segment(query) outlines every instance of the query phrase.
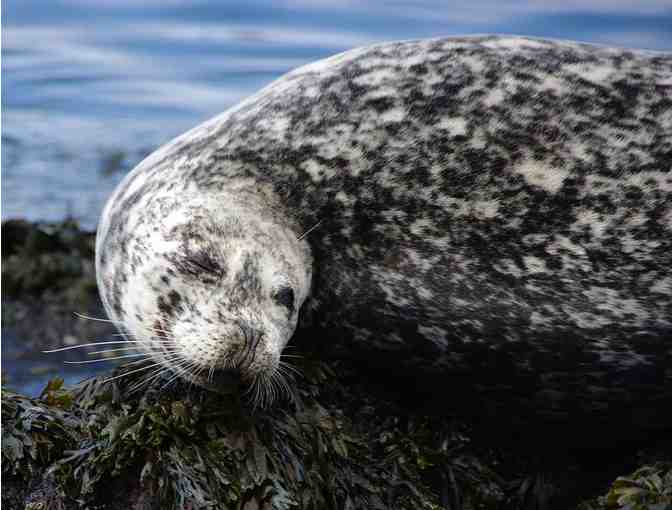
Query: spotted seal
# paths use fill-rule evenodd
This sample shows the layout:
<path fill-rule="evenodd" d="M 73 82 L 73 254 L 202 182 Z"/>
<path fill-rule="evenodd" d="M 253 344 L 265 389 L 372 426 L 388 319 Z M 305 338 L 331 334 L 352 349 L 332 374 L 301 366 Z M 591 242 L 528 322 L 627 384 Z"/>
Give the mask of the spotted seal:
<path fill-rule="evenodd" d="M 672 332 L 672 55 L 521 37 L 484 36 L 392 42 L 353 50 L 296 69 L 231 109 L 174 140 L 141 162 L 119 185 L 104 210 L 97 237 L 96 260 L 99 287 L 108 314 L 157 361 L 198 384 L 216 383 L 218 375 L 237 371 L 248 381 L 269 381 L 277 374 L 282 350 L 298 328 L 310 327 L 319 332 L 314 341 L 338 344 L 351 355 L 446 377 L 472 376 L 480 387 L 517 391 L 533 401 L 568 396 L 580 403 L 620 399 L 626 375 L 634 392 L 670 387 Z"/>

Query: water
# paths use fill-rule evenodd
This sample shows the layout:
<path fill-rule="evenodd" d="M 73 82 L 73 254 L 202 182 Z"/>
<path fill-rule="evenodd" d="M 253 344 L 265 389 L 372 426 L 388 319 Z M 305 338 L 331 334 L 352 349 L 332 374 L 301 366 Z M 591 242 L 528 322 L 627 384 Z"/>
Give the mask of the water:
<path fill-rule="evenodd" d="M 16 0 L 3 2 L 2 37 L 2 217 L 57 220 L 69 215 L 79 218 L 85 227 L 94 228 L 105 199 L 123 175 L 153 148 L 223 110 L 295 66 L 356 46 L 384 40 L 475 33 L 512 33 L 583 40 L 629 47 L 672 49 L 672 5 L 669 0 L 637 1 L 573 0 L 554 3 L 475 0 L 468 2 L 425 0 L 420 2 L 321 0 L 190 2 L 178 0 Z"/>
<path fill-rule="evenodd" d="M 105 199 L 125 173 L 154 148 L 202 121 L 212 117 L 294 67 L 357 46 L 386 40 L 480 33 L 505 33 L 572 39 L 620 46 L 672 50 L 672 0 L 566 0 L 561 2 L 481 0 L 461 1 L 422 0 L 417 2 L 334 0 L 232 0 L 213 2 L 170 0 L 15 0 L 2 2 L 2 218 L 23 217 L 30 219 L 60 220 L 69 214 L 94 229 Z M 35 396 L 50 377 L 60 374 L 72 383 L 92 373 L 50 358 L 26 354 L 10 331 L 3 331 L 3 367 L 12 387 Z"/>
<path fill-rule="evenodd" d="M 111 361 L 81 365 L 63 364 L 64 360 L 73 358 L 65 353 L 58 353 L 46 354 L 39 352 L 26 352 L 25 347 L 11 329 L 2 328 L 2 357 L 3 387 L 34 397 L 39 396 L 50 380 L 56 377 L 63 378 L 66 385 L 72 385 L 101 372 L 108 371 L 117 365 Z"/>

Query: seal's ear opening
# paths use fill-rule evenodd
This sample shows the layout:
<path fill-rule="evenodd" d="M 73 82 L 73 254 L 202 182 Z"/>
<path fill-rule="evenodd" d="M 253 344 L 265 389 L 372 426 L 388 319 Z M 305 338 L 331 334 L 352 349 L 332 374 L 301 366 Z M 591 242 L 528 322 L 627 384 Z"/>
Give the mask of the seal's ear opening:
<path fill-rule="evenodd" d="M 274 300 L 278 305 L 286 307 L 291 315 L 295 312 L 295 296 L 294 292 L 292 288 L 288 286 L 281 286 L 278 290 L 274 292 L 272 296 Z"/>

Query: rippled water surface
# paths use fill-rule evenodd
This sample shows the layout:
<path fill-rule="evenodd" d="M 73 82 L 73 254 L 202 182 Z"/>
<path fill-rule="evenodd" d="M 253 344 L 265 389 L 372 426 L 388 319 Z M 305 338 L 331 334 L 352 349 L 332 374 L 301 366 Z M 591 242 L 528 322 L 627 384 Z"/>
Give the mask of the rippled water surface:
<path fill-rule="evenodd" d="M 386 40 L 472 33 L 510 33 L 573 39 L 631 47 L 672 50 L 672 9 L 669 1 L 643 1 L 571 0 L 560 2 L 523 2 L 484 0 L 453 2 L 426 0 L 417 2 L 322 0 L 191 2 L 176 0 L 59 0 L 39 1 L 15 0 L 3 2 L 2 42 L 2 216 L 58 220 L 68 214 L 80 219 L 85 226 L 94 227 L 105 199 L 124 174 L 152 149 L 196 124 L 220 112 L 283 73 L 299 65 L 359 45 Z"/>

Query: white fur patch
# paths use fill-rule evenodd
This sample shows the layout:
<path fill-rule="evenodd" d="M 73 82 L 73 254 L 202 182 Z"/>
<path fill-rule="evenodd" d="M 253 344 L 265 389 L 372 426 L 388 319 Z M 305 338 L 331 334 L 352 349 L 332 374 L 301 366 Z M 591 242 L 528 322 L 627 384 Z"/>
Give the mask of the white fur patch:
<path fill-rule="evenodd" d="M 514 172 L 524 177 L 525 181 L 530 185 L 539 187 L 550 193 L 557 193 L 563 185 L 564 181 L 569 175 L 568 171 L 558 167 L 553 167 L 541 162 L 528 159 L 515 166 Z"/>
<path fill-rule="evenodd" d="M 442 129 L 449 131 L 451 136 L 465 135 L 467 131 L 466 132 L 467 121 L 462 117 L 455 117 L 451 118 L 443 118 L 436 124 L 437 128 Z"/>

